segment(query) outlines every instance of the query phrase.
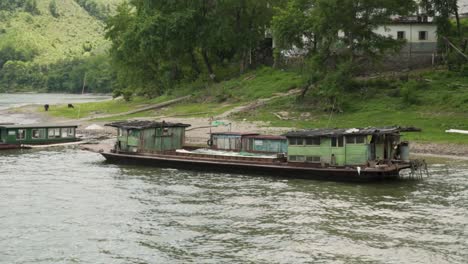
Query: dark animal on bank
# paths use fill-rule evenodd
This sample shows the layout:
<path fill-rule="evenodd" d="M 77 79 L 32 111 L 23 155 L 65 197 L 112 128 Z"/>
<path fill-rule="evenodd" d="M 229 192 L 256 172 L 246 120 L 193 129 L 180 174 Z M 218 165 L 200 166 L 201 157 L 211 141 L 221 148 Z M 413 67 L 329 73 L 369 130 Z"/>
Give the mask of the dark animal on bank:
<path fill-rule="evenodd" d="M 68 108 L 74 108 L 73 104 L 68 104 Z"/>
<path fill-rule="evenodd" d="M 49 105 L 47 104 L 44 105 L 44 110 L 47 111 L 49 110 Z"/>

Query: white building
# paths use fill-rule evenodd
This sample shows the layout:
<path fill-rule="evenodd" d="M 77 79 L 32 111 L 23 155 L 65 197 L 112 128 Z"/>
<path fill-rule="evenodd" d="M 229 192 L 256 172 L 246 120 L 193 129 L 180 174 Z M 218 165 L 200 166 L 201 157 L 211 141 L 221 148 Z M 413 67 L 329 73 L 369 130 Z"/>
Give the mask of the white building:
<path fill-rule="evenodd" d="M 387 25 L 379 27 L 374 31 L 377 33 L 384 36 L 389 36 L 396 39 L 406 40 L 407 44 L 404 51 L 415 54 L 419 53 L 430 54 L 436 53 L 438 40 L 436 24 L 426 17 L 407 17 L 396 19 L 391 23 Z"/>

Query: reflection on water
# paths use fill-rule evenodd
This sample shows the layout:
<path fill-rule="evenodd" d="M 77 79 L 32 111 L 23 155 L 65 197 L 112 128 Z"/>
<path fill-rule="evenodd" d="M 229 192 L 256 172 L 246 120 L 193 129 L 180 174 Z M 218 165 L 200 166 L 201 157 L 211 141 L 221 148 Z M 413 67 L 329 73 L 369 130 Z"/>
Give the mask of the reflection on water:
<path fill-rule="evenodd" d="M 358 185 L 354 184 L 281 179 L 240 175 L 203 173 L 176 170 L 112 165 L 104 163 L 99 155 L 72 149 L 58 149 L 45 151 L 0 152 L 0 263 L 184 263 L 188 262 L 205 263 L 465 263 L 468 259 L 468 164 L 431 165 L 432 176 L 424 181 Z"/>

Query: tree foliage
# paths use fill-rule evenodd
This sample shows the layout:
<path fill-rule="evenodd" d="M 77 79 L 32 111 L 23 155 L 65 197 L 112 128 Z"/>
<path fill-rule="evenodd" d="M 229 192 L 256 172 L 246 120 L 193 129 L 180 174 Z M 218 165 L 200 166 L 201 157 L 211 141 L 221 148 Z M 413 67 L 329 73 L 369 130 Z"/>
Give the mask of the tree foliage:
<path fill-rule="evenodd" d="M 58 9 L 57 8 L 57 4 L 55 0 L 51 0 L 49 4 L 49 11 L 52 16 L 56 18 L 59 17 Z"/>
<path fill-rule="evenodd" d="M 99 3 L 93 0 L 74 0 L 75 2 L 88 12 L 88 14 L 100 20 L 105 20 L 109 17 L 110 10 L 108 5 L 99 4 Z"/>
<path fill-rule="evenodd" d="M 37 0 L 1 0 L 0 3 L 0 10 L 11 11 L 13 11 L 17 9 L 22 9 L 26 12 L 28 12 L 34 15 L 36 15 L 40 14 L 40 12 L 37 5 Z"/>
<path fill-rule="evenodd" d="M 180 0 L 176 1 L 165 1 L 133 0 L 128 4 L 124 4 L 119 7 L 116 15 L 109 19 L 107 29 L 107 36 L 112 42 L 111 54 L 119 70 L 121 76 L 125 76 L 128 85 L 143 87 L 146 93 L 156 95 L 172 87 L 182 80 L 193 80 L 200 77 L 217 81 L 222 77 L 217 69 L 226 68 L 230 65 L 237 63 L 240 73 L 256 62 L 257 49 L 265 39 L 265 35 L 273 15 L 273 4 L 277 1 L 265 0 L 233 0 L 217 1 L 213 0 L 195 1 Z"/>
<path fill-rule="evenodd" d="M 358 72 L 363 65 L 367 66 L 380 59 L 390 51 L 395 51 L 401 48 L 402 42 L 376 33 L 375 29 L 390 22 L 392 17 L 409 14 L 415 7 L 415 2 L 404 0 L 376 0 L 372 1 L 340 0 L 291 0 L 286 9 L 280 11 L 273 21 L 273 27 L 280 48 L 292 48 L 297 47 L 305 49 L 308 55 L 307 77 L 308 85 L 304 90 L 303 96 L 311 86 L 315 86 L 319 92 L 327 97 L 335 104 L 342 90 L 346 88 L 347 81 Z"/>
<path fill-rule="evenodd" d="M 458 0 L 420 0 L 420 6 L 430 15 L 435 16 L 435 20 L 437 24 L 438 28 L 438 35 L 441 36 L 448 37 L 453 34 L 451 34 L 451 24 L 450 20 L 452 15 L 456 18 L 457 30 L 457 36 L 460 37 L 461 35 L 461 26 L 459 14 Z"/>

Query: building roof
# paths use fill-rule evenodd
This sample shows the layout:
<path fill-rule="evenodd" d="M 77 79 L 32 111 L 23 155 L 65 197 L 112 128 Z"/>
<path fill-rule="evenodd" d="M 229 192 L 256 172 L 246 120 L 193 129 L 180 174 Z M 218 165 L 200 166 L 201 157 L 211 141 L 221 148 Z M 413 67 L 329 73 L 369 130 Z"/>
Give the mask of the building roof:
<path fill-rule="evenodd" d="M 259 133 L 245 132 L 214 132 L 210 134 L 213 135 L 223 135 L 240 136 L 252 136 L 259 135 Z"/>
<path fill-rule="evenodd" d="M 418 15 L 420 16 L 415 15 L 413 16 L 403 16 L 395 17 L 392 19 L 391 24 L 435 24 L 432 17 L 429 17 L 425 15 Z"/>
<path fill-rule="evenodd" d="M 180 123 L 171 123 L 163 121 L 161 122 L 145 120 L 135 120 L 133 121 L 122 121 L 110 123 L 105 125 L 106 126 L 128 129 L 143 129 L 147 128 L 174 127 L 189 127 L 192 125 Z"/>
<path fill-rule="evenodd" d="M 57 123 L 53 124 L 49 123 L 37 123 L 35 124 L 0 124 L 0 128 L 13 129 L 19 129 L 38 128 L 76 128 L 79 126 L 75 124 L 61 124 Z"/>
<path fill-rule="evenodd" d="M 398 127 L 384 127 L 380 128 L 370 127 L 368 128 L 363 128 L 341 129 L 317 129 L 296 131 L 292 131 L 285 134 L 284 136 L 289 137 L 332 137 L 336 136 L 357 135 L 364 135 L 362 136 L 371 135 L 381 135 L 398 134 L 401 132 L 419 132 L 422 130 L 414 127 L 404 127 L 406 128 Z"/>
<path fill-rule="evenodd" d="M 246 136 L 246 138 L 258 139 L 263 140 L 261 139 L 268 140 L 284 140 L 288 139 L 284 136 L 270 135 L 252 135 L 250 136 Z"/>

